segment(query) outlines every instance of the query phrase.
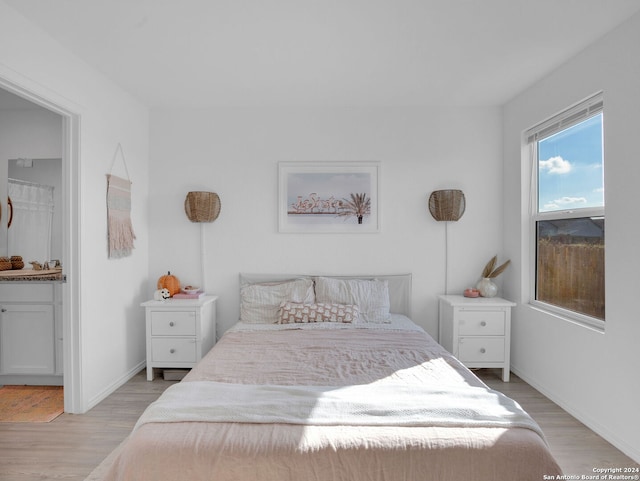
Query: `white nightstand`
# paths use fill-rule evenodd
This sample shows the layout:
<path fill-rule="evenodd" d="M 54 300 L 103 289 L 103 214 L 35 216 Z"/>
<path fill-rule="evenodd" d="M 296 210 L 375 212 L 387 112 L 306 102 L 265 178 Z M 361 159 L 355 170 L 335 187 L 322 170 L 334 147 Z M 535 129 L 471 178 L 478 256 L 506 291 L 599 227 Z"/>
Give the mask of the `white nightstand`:
<path fill-rule="evenodd" d="M 469 298 L 459 295 L 440 295 L 439 300 L 439 343 L 455 356 L 466 366 L 470 368 L 502 368 L 503 372 L 502 380 L 508 383 L 510 372 L 510 352 L 511 308 L 517 304 L 500 298 Z"/>
<path fill-rule="evenodd" d="M 151 300 L 140 304 L 145 308 L 146 318 L 146 340 L 147 380 L 151 381 L 154 377 L 154 368 L 191 368 L 212 348 L 216 341 L 216 304 L 217 296 L 204 296 L 198 299 L 169 299 L 162 301 Z"/>

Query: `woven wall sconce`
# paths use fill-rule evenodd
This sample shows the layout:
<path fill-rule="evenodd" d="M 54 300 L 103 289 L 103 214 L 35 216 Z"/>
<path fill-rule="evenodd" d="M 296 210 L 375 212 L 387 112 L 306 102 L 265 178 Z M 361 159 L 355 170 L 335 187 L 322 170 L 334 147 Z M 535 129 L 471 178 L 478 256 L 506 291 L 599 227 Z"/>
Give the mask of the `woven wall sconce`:
<path fill-rule="evenodd" d="M 205 222 L 213 222 L 218 218 L 221 207 L 221 203 L 218 194 L 212 192 L 196 191 L 192 191 L 187 194 L 184 204 L 185 212 L 190 221 L 198 223 Z"/>
<path fill-rule="evenodd" d="M 465 212 L 466 204 L 464 193 L 460 190 L 452 189 L 447 190 L 440 190 L 432 192 L 429 198 L 429 210 L 434 219 L 438 221 L 456 221 L 460 219 Z"/>
<path fill-rule="evenodd" d="M 444 280 L 445 294 L 448 294 L 449 289 L 448 282 L 449 273 L 448 260 L 448 225 L 450 221 L 458 221 L 465 212 L 466 204 L 464 193 L 460 190 L 454 189 L 440 190 L 432 192 L 428 201 L 429 210 L 434 219 L 438 221 L 445 221 L 445 276 Z"/>
<path fill-rule="evenodd" d="M 184 203 L 184 207 L 186 215 L 191 222 L 199 223 L 200 227 L 200 250 L 201 288 L 205 293 L 207 288 L 206 275 L 206 252 L 205 229 L 205 223 L 210 223 L 214 221 L 218 218 L 221 208 L 221 204 L 219 196 L 215 192 L 193 191 L 187 194 Z"/>

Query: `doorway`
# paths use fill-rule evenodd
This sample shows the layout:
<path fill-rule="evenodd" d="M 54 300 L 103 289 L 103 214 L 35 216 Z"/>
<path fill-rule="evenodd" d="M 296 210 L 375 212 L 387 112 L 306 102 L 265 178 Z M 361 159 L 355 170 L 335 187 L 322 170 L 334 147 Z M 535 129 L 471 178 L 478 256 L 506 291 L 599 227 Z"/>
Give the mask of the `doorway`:
<path fill-rule="evenodd" d="M 60 149 L 61 167 L 59 220 L 61 228 L 59 249 L 65 282 L 59 285 L 60 297 L 60 306 L 58 310 L 61 320 L 62 340 L 58 343 L 62 355 L 58 361 L 62 363 L 64 395 L 64 411 L 70 413 L 79 413 L 83 411 L 81 380 L 81 365 L 78 309 L 79 303 L 79 259 L 77 254 L 79 250 L 78 205 L 76 201 L 79 192 L 78 175 L 79 115 L 68 108 L 0 77 L 0 109 L 11 108 L 15 110 L 29 109 L 59 116 L 60 124 Z"/>

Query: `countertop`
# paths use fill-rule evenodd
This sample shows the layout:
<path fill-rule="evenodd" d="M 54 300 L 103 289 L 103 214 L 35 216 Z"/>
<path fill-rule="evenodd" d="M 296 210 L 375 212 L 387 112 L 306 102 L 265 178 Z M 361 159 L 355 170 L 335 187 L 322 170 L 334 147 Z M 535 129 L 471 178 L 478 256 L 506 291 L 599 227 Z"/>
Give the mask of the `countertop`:
<path fill-rule="evenodd" d="M 0 282 L 41 282 L 45 281 L 64 282 L 66 278 L 61 269 L 38 270 L 28 269 L 21 269 L 19 270 L 8 270 L 0 271 Z"/>

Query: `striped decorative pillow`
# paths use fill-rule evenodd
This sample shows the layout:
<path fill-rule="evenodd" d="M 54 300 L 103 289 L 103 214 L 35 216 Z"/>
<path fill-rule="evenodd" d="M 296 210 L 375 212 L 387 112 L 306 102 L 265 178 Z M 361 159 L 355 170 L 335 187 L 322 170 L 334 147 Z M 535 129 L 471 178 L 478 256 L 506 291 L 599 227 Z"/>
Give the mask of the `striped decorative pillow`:
<path fill-rule="evenodd" d="M 314 303 L 315 299 L 313 280 L 306 278 L 295 279 L 295 280 L 280 282 L 247 284 L 241 286 L 240 295 L 240 320 L 251 323 L 278 323 L 280 306 L 283 301 L 290 301 L 302 303 Z"/>

